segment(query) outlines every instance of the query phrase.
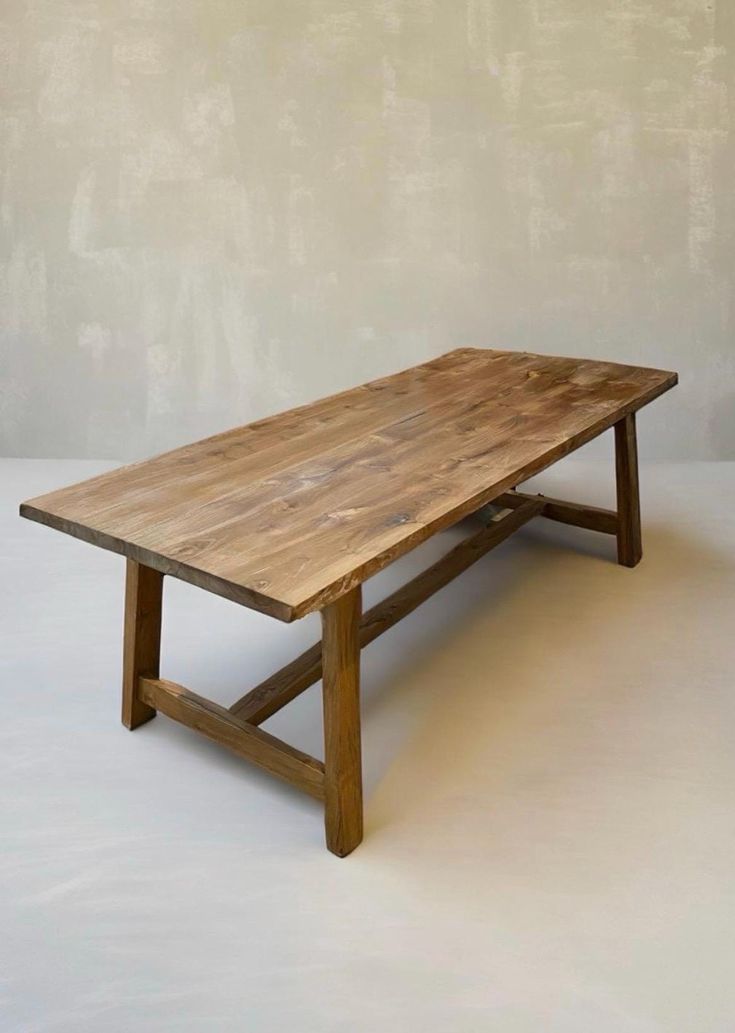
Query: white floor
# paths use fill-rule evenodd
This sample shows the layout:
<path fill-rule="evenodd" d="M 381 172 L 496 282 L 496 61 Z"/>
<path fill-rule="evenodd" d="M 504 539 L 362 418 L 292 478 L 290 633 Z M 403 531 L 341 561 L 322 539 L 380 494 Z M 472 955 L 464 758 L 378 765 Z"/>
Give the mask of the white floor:
<path fill-rule="evenodd" d="M 123 559 L 17 518 L 17 501 L 106 468 L 100 463 L 2 461 L 0 547 L 2 843 L 0 862 L 1 1030 L 26 1033 L 204 1033 L 295 1031 L 299 1033 L 485 1033 L 731 1033 L 735 1028 L 735 464 L 646 466 L 642 471 L 646 558 L 633 572 L 613 564 L 613 539 L 538 521 L 491 554 L 363 653 L 366 839 L 354 854 L 342 861 L 324 851 L 320 806 L 162 717 L 130 735 L 119 723 Z M 163 674 L 228 703 L 314 640 L 315 618 L 287 627 L 167 578 Z M 571 460 L 537 481 L 553 494 L 611 505 L 611 468 Z M 322 755 L 318 685 L 267 726 L 296 745 Z M 447 533 L 367 585 L 370 603 L 443 551 L 454 536 Z"/>

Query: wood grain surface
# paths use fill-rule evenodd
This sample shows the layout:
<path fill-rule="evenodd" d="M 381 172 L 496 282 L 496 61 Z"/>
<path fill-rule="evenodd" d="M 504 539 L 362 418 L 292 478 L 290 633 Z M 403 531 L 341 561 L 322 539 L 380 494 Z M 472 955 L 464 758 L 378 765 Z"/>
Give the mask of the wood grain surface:
<path fill-rule="evenodd" d="M 463 348 L 397 374 L 25 502 L 21 514 L 288 622 L 325 606 L 421 542 L 536 473 L 668 390 L 678 381 L 675 373 L 603 362 L 511 352 Z"/>
<path fill-rule="evenodd" d="M 636 422 L 634 412 L 615 425 L 617 506 L 618 520 L 618 562 L 624 566 L 635 567 L 642 559 L 642 541 L 639 488 Z"/>
<path fill-rule="evenodd" d="M 138 692 L 138 680 L 143 676 L 158 678 L 160 666 L 163 576 L 159 571 L 148 568 L 128 559 L 126 565 L 126 580 L 124 624 L 123 659 L 122 720 L 124 725 L 132 730 L 156 716 L 156 711 L 140 699 Z"/>
<path fill-rule="evenodd" d="M 323 708 L 325 752 L 324 771 L 325 834 L 328 849 L 340 857 L 346 856 L 361 843 L 363 832 L 362 778 L 360 719 L 360 656 L 359 625 L 361 614 L 361 587 L 358 586 L 322 610 L 323 676 Z"/>

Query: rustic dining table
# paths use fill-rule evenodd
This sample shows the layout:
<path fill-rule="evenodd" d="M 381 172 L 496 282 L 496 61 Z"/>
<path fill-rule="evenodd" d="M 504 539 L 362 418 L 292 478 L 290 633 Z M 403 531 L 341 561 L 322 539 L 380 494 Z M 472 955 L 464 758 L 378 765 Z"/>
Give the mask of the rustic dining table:
<path fill-rule="evenodd" d="M 615 536 L 618 564 L 633 568 L 642 557 L 635 412 L 677 384 L 677 373 L 609 362 L 462 347 L 407 370 L 115 470 L 22 503 L 21 515 L 127 557 L 121 720 L 131 730 L 162 712 L 324 802 L 327 849 L 342 857 L 362 842 L 363 816 L 359 680 L 361 650 L 531 519 L 544 518 Z M 322 640 L 226 708 L 160 676 L 163 576 L 172 576 L 287 623 L 320 610 Z M 520 484 L 612 427 L 615 435 L 616 510 L 610 510 L 518 491 Z M 364 581 L 421 543 L 473 513 L 482 516 L 482 526 L 399 590 L 363 613 L 360 590 Z M 320 679 L 323 687 L 324 761 L 308 756 L 260 727 L 267 719 Z"/>

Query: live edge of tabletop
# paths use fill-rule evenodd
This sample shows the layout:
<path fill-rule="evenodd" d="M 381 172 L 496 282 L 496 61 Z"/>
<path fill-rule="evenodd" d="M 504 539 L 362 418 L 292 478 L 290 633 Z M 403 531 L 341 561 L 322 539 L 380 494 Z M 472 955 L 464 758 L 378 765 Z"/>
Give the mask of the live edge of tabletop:
<path fill-rule="evenodd" d="M 343 857 L 363 838 L 359 714 L 359 651 L 526 521 L 539 516 L 616 536 L 618 563 L 635 567 L 641 552 L 635 412 L 678 382 L 674 372 L 588 360 L 464 348 L 402 372 L 22 503 L 21 515 L 128 557 L 123 670 L 123 722 L 132 729 L 162 711 L 324 801 L 328 849 Z M 162 580 L 166 573 L 286 622 L 320 609 L 323 640 L 227 709 L 159 677 Z M 606 430 L 615 427 L 617 509 L 609 510 L 519 493 L 515 487 Z M 384 602 L 362 614 L 361 583 L 438 531 L 482 510 L 486 526 Z M 325 759 L 319 762 L 271 736 L 258 726 L 307 687 L 323 679 Z"/>

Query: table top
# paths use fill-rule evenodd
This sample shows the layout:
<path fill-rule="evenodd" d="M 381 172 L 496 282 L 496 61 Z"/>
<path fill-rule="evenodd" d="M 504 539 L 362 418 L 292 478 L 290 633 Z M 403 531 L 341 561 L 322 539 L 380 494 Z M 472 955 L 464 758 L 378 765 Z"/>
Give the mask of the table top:
<path fill-rule="evenodd" d="M 604 362 L 464 347 L 410 369 L 284 413 L 242 426 L 150 459 L 129 465 L 23 503 L 21 514 L 288 622 L 323 607 L 439 530 L 450 525 L 588 441 L 676 384 L 676 373 Z"/>

